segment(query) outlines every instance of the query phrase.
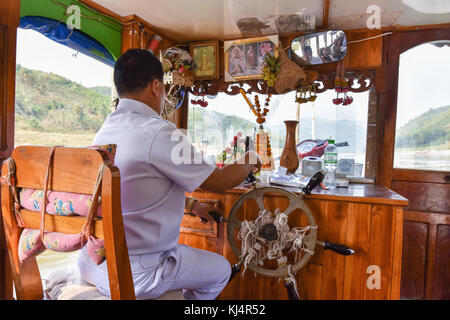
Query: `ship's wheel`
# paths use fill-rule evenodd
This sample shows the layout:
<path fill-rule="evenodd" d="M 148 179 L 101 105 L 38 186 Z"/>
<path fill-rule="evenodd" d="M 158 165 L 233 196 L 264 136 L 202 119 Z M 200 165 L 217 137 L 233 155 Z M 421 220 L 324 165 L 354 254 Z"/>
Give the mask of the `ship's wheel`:
<path fill-rule="evenodd" d="M 244 202 L 251 199 L 255 200 L 261 213 L 266 213 L 271 212 L 265 207 L 263 199 L 265 194 L 269 193 L 283 196 L 289 199 L 289 204 L 286 210 L 281 213 L 287 217 L 295 210 L 299 209 L 306 214 L 308 221 L 308 225 L 303 229 L 307 231 L 302 238 L 302 245 L 299 249 L 303 251 L 301 258 L 289 267 L 287 263 L 282 263 L 275 269 L 269 269 L 261 267 L 252 262 L 247 265 L 248 269 L 265 276 L 274 277 L 288 277 L 292 274 L 298 273 L 296 272 L 306 265 L 314 253 L 317 240 L 317 226 L 310 208 L 306 204 L 301 197 L 287 190 L 280 187 L 262 187 L 246 193 L 237 200 L 230 211 L 228 218 L 227 233 L 229 242 L 234 254 L 242 259 L 244 258 L 241 250 L 236 243 L 235 231 L 240 230 L 245 223 L 237 218 L 238 212 Z M 257 243 L 269 244 L 278 240 L 283 236 L 282 231 L 274 220 L 274 222 L 261 223 L 258 229 L 259 234 L 253 235 L 258 239 Z M 294 242 L 294 238 L 291 242 L 286 240 L 287 244 Z M 242 264 L 245 261 L 241 260 Z"/>

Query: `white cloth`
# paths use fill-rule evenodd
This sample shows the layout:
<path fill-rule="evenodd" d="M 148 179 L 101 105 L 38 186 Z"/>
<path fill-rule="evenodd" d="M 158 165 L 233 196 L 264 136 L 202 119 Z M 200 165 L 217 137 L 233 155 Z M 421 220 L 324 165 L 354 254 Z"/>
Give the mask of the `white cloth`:
<path fill-rule="evenodd" d="M 43 282 L 43 286 L 45 290 L 44 300 L 110 300 L 110 297 L 104 295 L 99 292 L 96 287 L 82 280 L 79 271 L 78 267 L 74 267 L 65 268 L 60 268 L 55 270 L 49 275 L 47 275 Z M 171 290 L 173 291 L 168 291 L 154 299 L 157 300 L 185 300 L 181 290 Z"/>
<path fill-rule="evenodd" d="M 166 259 L 175 258 L 174 252 L 178 250 L 179 231 L 185 205 L 185 192 L 191 192 L 198 188 L 212 173 L 216 167 L 205 160 L 173 123 L 162 119 L 155 111 L 145 104 L 135 100 L 121 99 L 116 110 L 108 117 L 95 137 L 93 144 L 116 144 L 115 165 L 119 168 L 121 177 L 121 202 L 125 232 L 135 286 L 146 287 L 146 291 L 156 291 L 150 287 L 159 285 L 162 271 L 169 265 Z M 91 275 L 107 270 L 105 262 L 99 266 L 86 264 L 90 261 L 85 250 L 80 250 L 79 262 L 83 278 L 90 283 L 95 284 L 102 293 L 101 286 L 108 287 L 108 281 L 97 282 Z M 147 274 L 145 281 L 135 275 L 143 272 Z M 157 272 L 158 276 L 152 284 L 147 281 L 149 277 L 154 277 Z M 194 159 L 197 161 L 181 161 L 180 154 L 187 160 Z M 178 262 L 187 259 L 177 255 Z M 224 275 L 229 271 L 222 267 Z M 213 253 L 205 252 L 213 257 Z"/>
<path fill-rule="evenodd" d="M 169 291 L 183 289 L 183 294 L 186 299 L 191 300 L 212 300 L 216 298 L 227 284 L 231 273 L 231 268 L 229 262 L 222 256 L 212 252 L 201 250 L 184 245 L 177 245 L 174 249 L 170 251 L 166 257 L 162 257 L 159 265 L 147 264 L 153 258 L 149 255 L 131 255 L 130 260 L 133 270 L 133 279 L 136 297 L 138 299 L 154 299 Z M 100 293 L 106 296 L 110 296 L 107 267 L 107 260 L 99 266 L 98 266 L 88 257 L 84 247 L 80 252 L 80 257 L 78 261 L 80 272 L 86 282 L 96 286 Z"/>

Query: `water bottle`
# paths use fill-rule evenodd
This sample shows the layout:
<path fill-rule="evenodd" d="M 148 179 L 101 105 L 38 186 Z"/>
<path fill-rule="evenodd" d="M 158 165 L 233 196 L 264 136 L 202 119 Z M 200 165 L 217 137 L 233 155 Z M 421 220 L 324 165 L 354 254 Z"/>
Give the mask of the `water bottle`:
<path fill-rule="evenodd" d="M 336 171 L 338 160 L 338 156 L 337 149 L 335 145 L 335 141 L 330 139 L 327 146 L 324 151 L 324 163 L 326 171 L 325 177 L 323 181 L 324 185 L 329 189 L 336 189 Z"/>

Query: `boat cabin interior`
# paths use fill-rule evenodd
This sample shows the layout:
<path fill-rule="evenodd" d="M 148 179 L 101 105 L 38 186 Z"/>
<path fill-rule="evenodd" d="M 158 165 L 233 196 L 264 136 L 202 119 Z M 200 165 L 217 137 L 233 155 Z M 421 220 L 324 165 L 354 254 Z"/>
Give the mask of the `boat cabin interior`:
<path fill-rule="evenodd" d="M 251 152 L 258 153 L 261 169 L 234 187 L 215 192 L 201 187 L 185 194 L 188 200 L 179 230 L 179 243 L 223 255 L 233 269 L 229 280 L 217 300 L 450 300 L 450 11 L 450 1 L 435 0 L 244 0 L 163 0 L 9 0 L 0 2 L 0 118 L 1 203 L 0 236 L 0 299 L 135 299 L 121 205 L 121 171 L 114 164 L 115 145 L 92 145 L 94 134 L 120 101 L 113 85 L 101 94 L 69 80 L 21 65 L 22 41 L 30 56 L 54 47 L 35 47 L 19 33 L 25 31 L 72 49 L 74 62 L 79 53 L 110 69 L 109 78 L 116 61 L 130 49 L 148 50 L 162 62 L 166 97 L 162 116 L 187 135 L 204 160 L 223 169 Z M 61 273 L 43 272 L 40 258 L 52 250 L 66 251 L 81 249 L 85 245 L 93 260 L 106 261 L 111 295 L 103 296 L 93 287 L 67 272 L 66 283 Z M 75 131 L 89 130 L 88 141 L 50 139 L 72 125 Z M 76 204 L 76 215 L 67 215 L 56 197 L 69 199 L 69 193 L 90 199 Z M 191 211 L 194 201 L 210 205 L 213 222 L 206 223 Z M 185 299 L 180 290 L 167 292 L 158 299 Z M 78 94 L 70 97 L 81 102 L 69 108 L 70 103 L 54 97 L 70 96 L 76 86 Z M 94 78 L 94 69 L 83 77 Z"/>

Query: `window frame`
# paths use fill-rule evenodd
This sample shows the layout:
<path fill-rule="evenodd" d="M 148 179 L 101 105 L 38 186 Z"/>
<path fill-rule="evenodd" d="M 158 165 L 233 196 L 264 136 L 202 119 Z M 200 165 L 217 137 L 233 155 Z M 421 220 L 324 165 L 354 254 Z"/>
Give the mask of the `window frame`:
<path fill-rule="evenodd" d="M 402 181 L 402 179 L 407 179 L 407 181 L 418 181 L 442 183 L 448 183 L 450 180 L 450 172 L 425 170 L 394 168 L 394 156 L 396 125 L 400 54 L 412 48 L 425 43 L 441 40 L 450 39 L 450 26 L 436 28 L 428 27 L 418 30 L 405 30 L 393 31 L 393 33 L 384 37 L 383 42 L 383 67 L 379 74 L 384 78 L 385 83 L 380 85 L 381 90 L 378 105 L 379 111 L 378 122 L 380 126 L 377 137 L 377 162 L 376 179 L 377 183 L 390 187 L 393 181 Z"/>

